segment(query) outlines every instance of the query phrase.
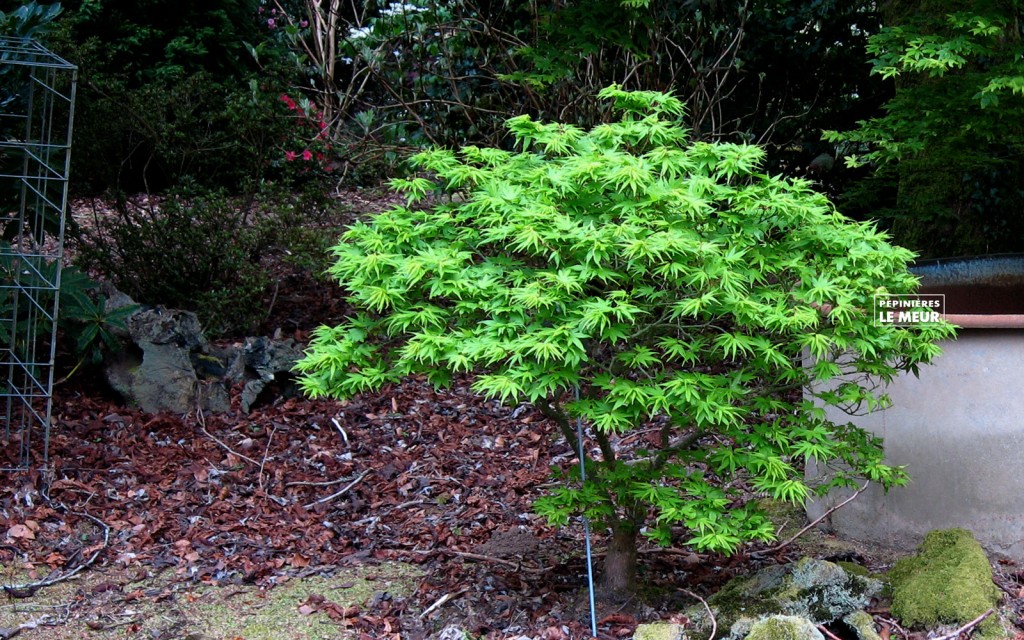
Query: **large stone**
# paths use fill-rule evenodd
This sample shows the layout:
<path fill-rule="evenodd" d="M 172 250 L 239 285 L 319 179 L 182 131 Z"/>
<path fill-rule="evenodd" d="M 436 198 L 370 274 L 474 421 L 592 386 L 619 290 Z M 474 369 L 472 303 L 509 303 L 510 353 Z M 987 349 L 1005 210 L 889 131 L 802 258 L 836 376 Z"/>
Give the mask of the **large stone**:
<path fill-rule="evenodd" d="M 897 562 L 888 575 L 893 591 L 892 613 L 899 617 L 904 625 L 932 628 L 940 624 L 963 625 L 998 605 L 1001 594 L 992 581 L 992 570 L 985 553 L 970 532 L 963 529 L 949 529 L 930 532 L 925 538 L 917 555 Z M 999 626 L 998 616 L 992 616 L 983 625 L 982 632 L 996 632 Z"/>
<path fill-rule="evenodd" d="M 302 354 L 302 347 L 291 340 L 278 341 L 263 337 L 247 338 L 241 346 L 217 347 L 207 343 L 197 316 L 192 312 L 159 308 L 139 309 L 125 321 L 126 331 L 120 336 L 127 345 L 122 351 L 107 358 L 106 376 L 109 383 L 127 402 L 149 412 L 185 413 L 199 409 L 210 414 L 230 410 L 229 388 L 242 383 L 241 408 L 246 413 L 273 384 L 275 391 L 286 394 L 292 391 L 293 381 L 291 369 Z M 113 289 L 108 293 L 118 306 L 135 305 L 129 297 Z"/>
<path fill-rule="evenodd" d="M 200 380 L 193 365 L 193 354 L 201 352 L 206 343 L 198 318 L 192 312 L 155 308 L 136 312 L 126 320 L 130 343 L 121 353 L 109 358 L 106 369 L 107 380 L 111 386 L 129 402 L 148 412 L 161 412 L 186 413 L 198 409 L 212 412 L 228 410 L 229 404 L 227 389 L 217 380 Z"/>
<path fill-rule="evenodd" d="M 878 580 L 848 572 L 836 564 L 822 560 L 805 558 L 791 565 L 766 567 L 752 575 L 735 578 L 708 600 L 719 629 L 730 629 L 730 637 L 741 638 L 749 631 L 753 622 L 766 616 L 783 615 L 803 617 L 815 624 L 829 624 L 868 605 L 872 596 L 880 592 L 883 585 Z M 710 631 L 710 621 L 701 606 L 687 612 L 700 632 Z"/>

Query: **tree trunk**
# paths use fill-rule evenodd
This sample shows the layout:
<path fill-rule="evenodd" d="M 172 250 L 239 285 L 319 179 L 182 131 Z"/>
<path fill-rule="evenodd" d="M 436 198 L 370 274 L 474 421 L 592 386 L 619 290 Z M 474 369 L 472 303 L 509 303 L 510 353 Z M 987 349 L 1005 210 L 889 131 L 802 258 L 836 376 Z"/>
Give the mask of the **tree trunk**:
<path fill-rule="evenodd" d="M 613 596 L 630 595 L 634 592 L 637 560 L 636 529 L 628 522 L 619 521 L 613 524 L 612 533 L 604 563 L 604 570 L 600 586 L 604 595 Z"/>

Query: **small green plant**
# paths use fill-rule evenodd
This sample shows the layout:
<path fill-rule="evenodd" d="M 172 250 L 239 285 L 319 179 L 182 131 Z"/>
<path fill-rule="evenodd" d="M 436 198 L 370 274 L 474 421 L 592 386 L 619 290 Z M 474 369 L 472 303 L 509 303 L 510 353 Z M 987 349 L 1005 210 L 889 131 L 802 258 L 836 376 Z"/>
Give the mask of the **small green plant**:
<path fill-rule="evenodd" d="M 902 470 L 884 465 L 880 440 L 857 427 L 829 421 L 822 406 L 878 408 L 877 385 L 938 355 L 934 340 L 952 335 L 949 325 L 903 328 L 875 324 L 869 312 L 874 294 L 913 292 L 917 280 L 905 269 L 912 252 L 892 246 L 873 226 L 844 218 L 805 181 L 788 181 L 759 172 L 764 152 L 756 146 L 689 142 L 689 132 L 678 123 L 685 107 L 672 95 L 607 88 L 598 94 L 623 114 L 620 120 L 590 130 L 518 116 L 507 123 L 521 151 L 466 147 L 457 153 L 439 148 L 413 157 L 413 165 L 430 175 L 392 181 L 411 202 L 351 226 L 334 250 L 338 261 L 331 269 L 359 311 L 341 326 L 319 328 L 299 369 L 305 391 L 312 396 L 351 396 L 418 373 L 441 385 L 456 375 L 471 376 L 476 392 L 507 402 L 529 401 L 558 425 L 574 451 L 582 451 L 574 430 L 577 419 L 586 423 L 601 453 L 587 460 L 587 478 L 538 501 L 537 510 L 557 525 L 580 513 L 611 528 L 603 585 L 610 591 L 629 590 L 634 578 L 638 534 L 661 543 L 680 542 L 704 551 L 733 552 L 747 541 L 772 539 L 773 528 L 750 495 L 763 494 L 793 503 L 864 476 L 889 488 L 906 480 Z M 619 437 L 646 424 L 659 434 L 646 450 L 628 451 L 618 445 Z M 809 458 L 831 471 L 816 488 L 807 485 L 801 464 Z M 411 206 L 439 190 L 456 194 L 432 209 Z"/>
<path fill-rule="evenodd" d="M 73 374 L 82 364 L 98 364 L 107 352 L 117 352 L 122 347 L 116 332 L 126 330 L 125 321 L 138 307 L 134 305 L 108 309 L 106 298 L 97 293 L 98 283 L 73 266 L 64 267 L 61 271 L 59 288 L 54 292 L 53 285 L 57 278 L 57 262 L 46 260 L 39 256 L 18 255 L 5 241 L 0 244 L 0 315 L 5 321 L 0 324 L 0 344 L 7 345 L 18 353 L 28 355 L 30 350 L 48 348 L 50 344 L 48 334 L 54 327 L 48 315 L 39 311 L 52 308 L 55 292 L 59 295 L 57 326 L 71 344 L 71 350 L 79 360 L 68 375 Z M 29 295 L 21 292 L 31 292 L 32 300 L 18 300 L 18 295 Z M 39 341 L 33 345 L 22 342 L 33 335 Z"/>
<path fill-rule="evenodd" d="M 49 30 L 53 21 L 62 13 L 62 7 L 60 3 L 41 4 L 32 0 L 23 3 L 17 9 L 10 11 L 0 11 L 0 36 L 5 36 L 21 38 L 31 38 L 39 36 Z"/>

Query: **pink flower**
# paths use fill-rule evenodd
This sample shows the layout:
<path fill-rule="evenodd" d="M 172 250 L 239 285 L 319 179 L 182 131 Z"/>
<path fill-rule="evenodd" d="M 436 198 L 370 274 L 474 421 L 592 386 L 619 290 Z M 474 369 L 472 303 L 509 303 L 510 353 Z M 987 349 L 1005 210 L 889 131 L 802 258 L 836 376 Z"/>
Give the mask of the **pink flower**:
<path fill-rule="evenodd" d="M 297 106 L 296 102 L 286 94 L 281 94 L 279 98 L 290 110 L 296 110 Z"/>
<path fill-rule="evenodd" d="M 305 28 L 308 27 L 309 24 L 307 20 L 304 20 L 300 21 L 300 26 L 301 28 Z"/>
<path fill-rule="evenodd" d="M 324 160 L 324 154 L 318 152 L 316 155 L 317 161 L 322 163 Z"/>
<path fill-rule="evenodd" d="M 272 18 L 271 18 L 267 20 L 267 24 L 268 28 L 273 29 L 274 29 L 276 24 L 274 19 Z"/>
<path fill-rule="evenodd" d="M 258 9 L 258 13 L 260 14 L 264 13 L 264 9 L 261 5 Z"/>
<path fill-rule="evenodd" d="M 276 9 L 272 9 L 271 12 L 272 15 L 276 15 L 277 13 L 277 9 L 275 8 Z"/>
<path fill-rule="evenodd" d="M 305 149 L 302 153 L 302 157 L 304 161 L 308 161 L 312 160 L 313 156 L 312 152 L 309 149 Z"/>
<path fill-rule="evenodd" d="M 290 162 L 296 160 L 297 154 L 293 151 L 286 151 L 285 153 L 285 157 L 286 161 Z"/>

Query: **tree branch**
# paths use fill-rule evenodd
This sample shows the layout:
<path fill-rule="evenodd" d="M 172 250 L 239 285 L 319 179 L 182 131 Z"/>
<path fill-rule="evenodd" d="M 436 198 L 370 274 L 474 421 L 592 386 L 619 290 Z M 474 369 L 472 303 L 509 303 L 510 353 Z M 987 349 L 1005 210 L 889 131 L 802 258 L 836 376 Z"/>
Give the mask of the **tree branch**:
<path fill-rule="evenodd" d="M 802 535 L 816 526 L 826 518 L 836 511 L 850 502 L 868 488 L 870 481 L 865 481 L 865 483 L 849 497 L 829 509 L 819 517 L 800 530 L 784 542 L 769 549 L 754 552 L 750 554 L 753 557 L 761 556 L 776 552 L 784 548 L 793 542 Z"/>
<path fill-rule="evenodd" d="M 610 469 L 614 469 L 616 465 L 616 455 L 614 450 L 606 433 L 599 428 L 595 428 L 593 431 L 603 456 L 605 464 L 607 464 Z"/>
<path fill-rule="evenodd" d="M 536 402 L 535 405 L 542 415 L 555 422 L 571 447 L 576 454 L 579 455 L 580 449 L 579 442 L 572 428 L 568 418 L 560 408 L 556 400 L 552 399 L 544 399 L 546 400 Z"/>

